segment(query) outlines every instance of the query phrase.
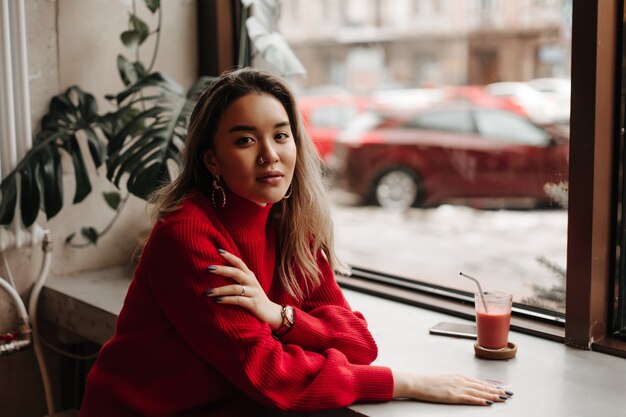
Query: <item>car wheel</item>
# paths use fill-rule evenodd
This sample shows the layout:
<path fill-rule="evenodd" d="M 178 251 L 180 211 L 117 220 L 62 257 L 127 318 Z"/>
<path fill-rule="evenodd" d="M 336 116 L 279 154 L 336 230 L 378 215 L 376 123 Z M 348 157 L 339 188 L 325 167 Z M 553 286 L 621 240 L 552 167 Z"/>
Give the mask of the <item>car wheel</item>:
<path fill-rule="evenodd" d="M 396 168 L 386 172 L 379 177 L 375 184 L 373 192 L 374 201 L 383 208 L 393 210 L 404 210 L 414 205 L 418 200 L 421 191 L 420 182 L 416 175 L 406 169 Z"/>

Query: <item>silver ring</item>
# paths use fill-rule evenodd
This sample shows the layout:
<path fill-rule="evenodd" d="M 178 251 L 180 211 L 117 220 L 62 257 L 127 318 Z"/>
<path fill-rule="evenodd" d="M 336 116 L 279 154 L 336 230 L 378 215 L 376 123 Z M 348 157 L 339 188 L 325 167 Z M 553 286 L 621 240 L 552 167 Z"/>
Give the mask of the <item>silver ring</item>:
<path fill-rule="evenodd" d="M 246 293 L 246 288 L 243 284 L 242 286 L 241 284 L 242 290 L 240 294 L 240 296 L 244 296 Z"/>
<path fill-rule="evenodd" d="M 261 166 L 262 165 L 266 162 L 263 157 L 259 157 L 258 162 Z"/>

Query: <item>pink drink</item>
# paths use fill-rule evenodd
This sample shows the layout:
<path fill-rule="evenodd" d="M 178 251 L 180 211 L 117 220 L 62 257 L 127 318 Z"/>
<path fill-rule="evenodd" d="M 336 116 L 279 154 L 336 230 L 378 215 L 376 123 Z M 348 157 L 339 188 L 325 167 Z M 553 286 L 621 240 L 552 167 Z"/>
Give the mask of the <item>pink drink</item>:
<path fill-rule="evenodd" d="M 478 344 L 482 347 L 489 349 L 500 349 L 507 346 L 511 315 L 512 296 L 507 294 L 499 293 L 491 293 L 485 292 L 485 301 L 487 305 L 487 313 L 485 310 L 481 297 L 477 293 L 476 300 L 476 313 L 477 335 Z"/>
<path fill-rule="evenodd" d="M 508 342 L 508 335 L 511 317 L 510 313 L 491 313 L 477 312 L 477 337 L 479 345 L 485 348 L 492 349 L 498 349 L 506 347 Z"/>

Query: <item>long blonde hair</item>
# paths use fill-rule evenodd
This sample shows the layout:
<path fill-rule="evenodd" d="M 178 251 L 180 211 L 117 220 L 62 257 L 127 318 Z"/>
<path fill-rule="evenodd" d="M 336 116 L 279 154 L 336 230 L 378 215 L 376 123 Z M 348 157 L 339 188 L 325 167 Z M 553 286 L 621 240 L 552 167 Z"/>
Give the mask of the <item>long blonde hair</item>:
<path fill-rule="evenodd" d="M 221 117 L 230 104 L 241 97 L 253 93 L 264 93 L 272 95 L 282 104 L 287 113 L 296 145 L 297 158 L 292 184 L 292 194 L 290 198 L 281 200 L 272 208 L 278 217 L 279 224 L 278 228 L 279 274 L 284 289 L 296 298 L 302 299 L 320 284 L 320 269 L 317 262 L 317 255 L 326 256 L 332 269 L 346 269 L 335 255 L 333 226 L 328 200 L 321 173 L 322 162 L 310 138 L 304 128 L 293 93 L 283 80 L 266 72 L 248 68 L 223 73 L 201 96 L 190 118 L 185 148 L 182 153 L 182 168 L 178 176 L 172 182 L 153 193 L 151 200 L 154 204 L 153 215 L 158 222 L 165 214 L 175 211 L 189 192 L 196 187 L 207 190 L 212 181 L 212 176 L 203 163 L 203 155 L 209 150 L 214 150 L 215 133 Z M 298 272 L 304 277 L 303 285 L 297 280 Z"/>

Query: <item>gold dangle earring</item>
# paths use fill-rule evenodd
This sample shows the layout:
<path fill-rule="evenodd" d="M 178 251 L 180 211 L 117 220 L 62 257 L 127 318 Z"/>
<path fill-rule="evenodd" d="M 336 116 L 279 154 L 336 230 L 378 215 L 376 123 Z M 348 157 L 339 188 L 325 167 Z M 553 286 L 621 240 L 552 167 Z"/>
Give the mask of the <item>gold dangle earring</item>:
<path fill-rule="evenodd" d="M 211 195 L 211 199 L 213 206 L 217 208 L 218 207 L 215 200 L 215 196 L 216 192 L 220 192 L 221 194 L 221 203 L 220 208 L 224 208 L 224 207 L 226 203 L 226 195 L 220 181 L 219 175 L 215 175 L 213 179 L 213 183 L 212 184 L 213 190 Z"/>
<path fill-rule="evenodd" d="M 287 200 L 288 199 L 292 196 L 293 192 L 293 184 L 290 184 L 289 188 L 288 188 L 287 192 L 284 196 L 283 199 Z"/>

